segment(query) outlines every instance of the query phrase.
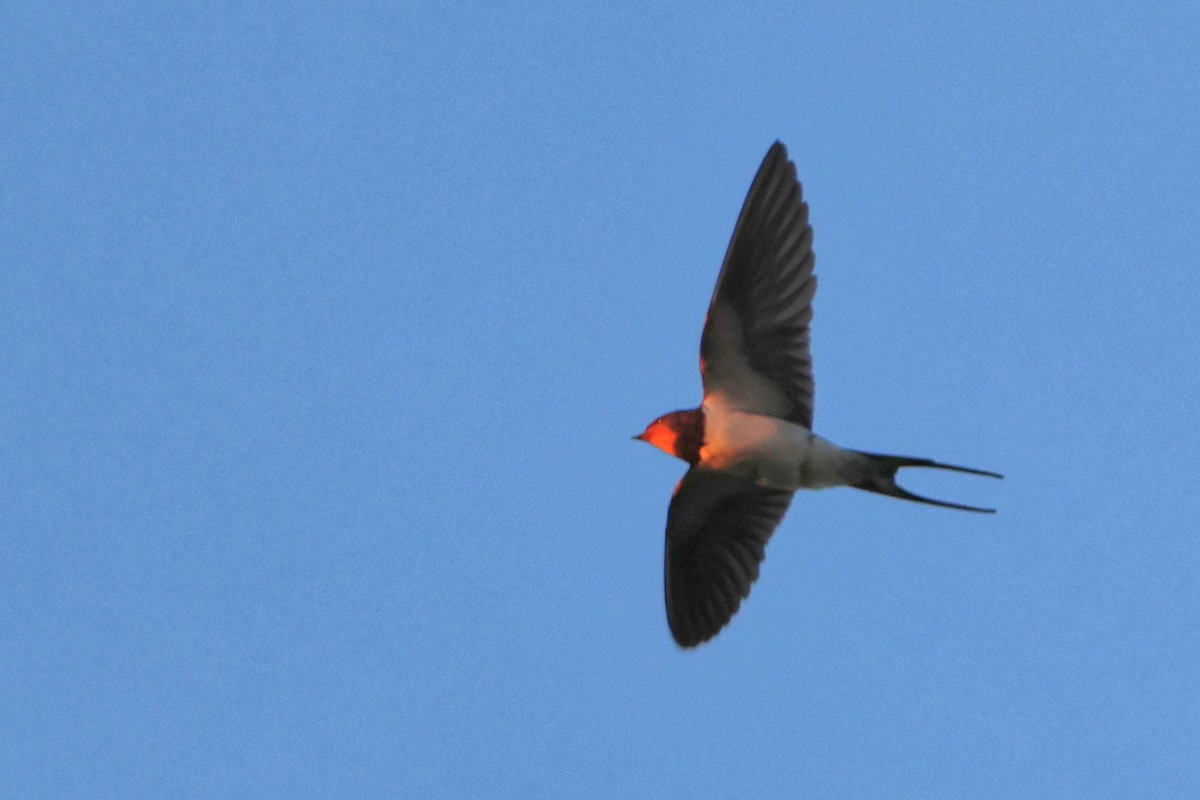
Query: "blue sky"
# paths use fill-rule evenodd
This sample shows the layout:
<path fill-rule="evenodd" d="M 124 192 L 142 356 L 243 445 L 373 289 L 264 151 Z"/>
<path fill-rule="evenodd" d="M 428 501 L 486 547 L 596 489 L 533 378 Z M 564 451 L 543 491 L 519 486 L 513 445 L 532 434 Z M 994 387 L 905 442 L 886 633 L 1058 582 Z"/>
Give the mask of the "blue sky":
<path fill-rule="evenodd" d="M 1200 12 L 1194 4 L 817 4 L 216 4 L 187 11 L 168 4 L 13 2 L 0 11 L 0 365 L 0 797 L 607 797 L 1182 798 L 1200 790 L 1200 542 L 1196 485 L 1200 286 Z M 698 402 L 698 332 L 730 231 L 757 164 L 775 138 L 787 142 L 811 205 L 821 283 L 813 326 L 818 432 L 848 447 L 926 456 L 1006 472 L 1005 482 L 943 474 L 908 476 L 914 491 L 1001 509 L 995 517 L 954 513 L 844 489 L 800 495 L 770 546 L 760 582 L 732 625 L 706 647 L 683 653 L 670 640 L 662 607 L 661 562 L 667 498 L 684 465 L 628 438 L 657 414 Z"/>

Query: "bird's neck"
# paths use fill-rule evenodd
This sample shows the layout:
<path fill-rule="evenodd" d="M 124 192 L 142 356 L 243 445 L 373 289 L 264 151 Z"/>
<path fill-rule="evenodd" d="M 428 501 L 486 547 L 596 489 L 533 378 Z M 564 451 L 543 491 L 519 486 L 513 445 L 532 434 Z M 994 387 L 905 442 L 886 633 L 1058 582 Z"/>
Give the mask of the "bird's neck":
<path fill-rule="evenodd" d="M 701 448 L 704 442 L 705 424 L 705 415 L 701 408 L 679 412 L 676 421 L 676 438 L 674 446 L 674 454 L 694 466 L 699 461 Z"/>

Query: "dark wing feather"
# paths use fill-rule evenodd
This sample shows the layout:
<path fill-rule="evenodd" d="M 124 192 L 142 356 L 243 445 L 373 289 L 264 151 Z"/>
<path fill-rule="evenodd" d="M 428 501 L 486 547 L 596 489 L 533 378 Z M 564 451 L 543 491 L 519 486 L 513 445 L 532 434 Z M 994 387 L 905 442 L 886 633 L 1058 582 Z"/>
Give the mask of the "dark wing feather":
<path fill-rule="evenodd" d="M 666 539 L 665 570 L 665 594 L 668 623 L 675 639 L 681 647 L 693 647 L 709 639 L 728 623 L 758 577 L 767 542 L 784 515 L 791 501 L 792 492 L 765 488 L 721 473 L 692 468 L 680 482 L 669 506 Z"/>
<path fill-rule="evenodd" d="M 739 410 L 782 418 L 811 429 L 814 395 L 809 330 L 817 281 L 814 271 L 813 235 L 800 184 L 783 144 L 776 141 L 764 159 L 745 200 L 714 291 L 701 343 L 701 367 L 706 401 L 724 402 Z"/>

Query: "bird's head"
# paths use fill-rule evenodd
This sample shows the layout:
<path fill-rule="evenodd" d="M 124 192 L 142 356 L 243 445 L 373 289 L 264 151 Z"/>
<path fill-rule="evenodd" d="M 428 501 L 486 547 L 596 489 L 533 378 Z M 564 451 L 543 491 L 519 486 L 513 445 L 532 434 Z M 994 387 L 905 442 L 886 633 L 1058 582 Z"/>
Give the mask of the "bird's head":
<path fill-rule="evenodd" d="M 646 442 L 669 454 L 680 458 L 693 464 L 698 461 L 700 448 L 703 440 L 703 412 L 699 409 L 672 412 L 659 417 L 649 424 L 643 432 L 632 438 Z"/>

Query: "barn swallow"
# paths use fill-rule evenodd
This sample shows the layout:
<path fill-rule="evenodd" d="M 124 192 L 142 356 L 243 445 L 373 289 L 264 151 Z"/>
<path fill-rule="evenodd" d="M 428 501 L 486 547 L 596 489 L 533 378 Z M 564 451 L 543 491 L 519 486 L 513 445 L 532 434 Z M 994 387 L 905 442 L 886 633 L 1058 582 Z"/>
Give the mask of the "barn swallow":
<path fill-rule="evenodd" d="M 635 437 L 687 462 L 690 467 L 676 487 L 668 509 L 664 573 L 667 619 L 675 641 L 687 649 L 711 639 L 730 621 L 757 578 L 768 540 L 780 523 L 796 490 L 846 486 L 935 506 L 987 513 L 994 510 L 921 497 L 898 486 L 895 477 L 901 467 L 923 467 L 1001 478 L 998 473 L 937 462 L 927 458 L 874 454 L 843 448 L 812 432 L 814 389 L 809 327 L 817 281 L 814 271 L 813 233 L 795 168 L 783 144 L 777 141 L 765 156 L 743 204 L 716 283 L 702 335 L 699 355 L 704 397 L 700 408 L 665 413 Z"/>

